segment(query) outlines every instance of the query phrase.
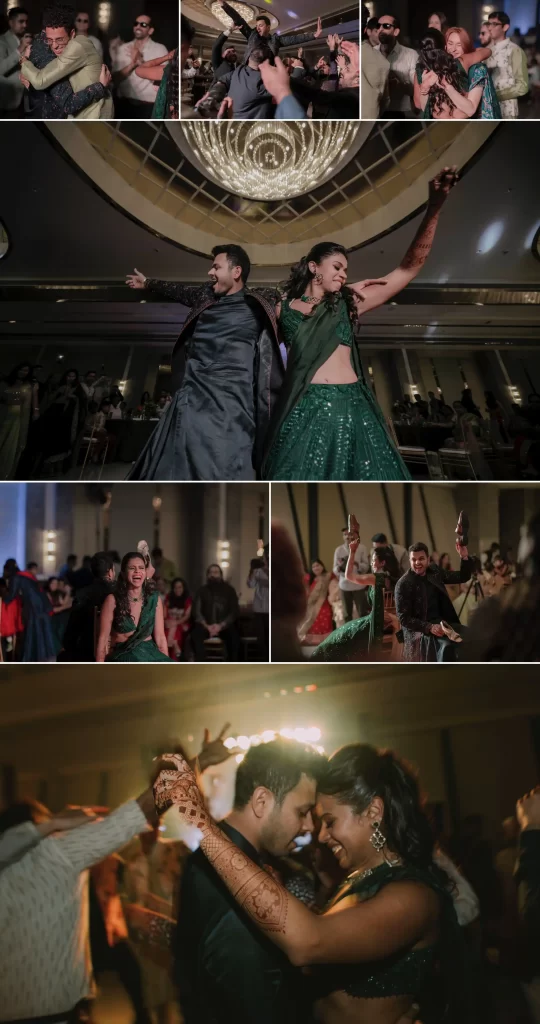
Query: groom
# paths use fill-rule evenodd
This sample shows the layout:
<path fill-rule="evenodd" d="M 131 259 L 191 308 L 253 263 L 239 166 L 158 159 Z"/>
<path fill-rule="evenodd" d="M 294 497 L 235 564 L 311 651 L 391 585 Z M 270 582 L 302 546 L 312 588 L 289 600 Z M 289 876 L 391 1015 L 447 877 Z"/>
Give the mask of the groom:
<path fill-rule="evenodd" d="M 173 377 L 180 384 L 173 400 L 128 477 L 132 480 L 253 480 L 261 464 L 263 444 L 275 398 L 282 384 L 284 369 L 278 338 L 274 290 L 250 290 L 247 284 L 251 267 L 249 257 L 242 247 L 226 243 L 213 249 L 208 285 L 192 286 L 148 279 L 138 271 L 126 278 L 131 289 L 145 289 L 157 296 L 191 307 L 172 356 Z"/>
<path fill-rule="evenodd" d="M 180 911 L 174 946 L 174 968 L 185 1024 L 306 1024 L 310 1019 L 310 1006 L 303 990 L 301 974 L 275 945 L 254 926 L 230 893 L 200 849 L 189 858 L 182 878 L 179 902 Z M 284 857 L 291 853 L 297 837 L 313 830 L 312 811 L 315 803 L 317 783 L 326 763 L 325 757 L 297 742 L 280 738 L 250 749 L 237 770 L 234 809 L 220 826 L 228 837 L 252 860 L 263 867 L 268 856 Z"/>

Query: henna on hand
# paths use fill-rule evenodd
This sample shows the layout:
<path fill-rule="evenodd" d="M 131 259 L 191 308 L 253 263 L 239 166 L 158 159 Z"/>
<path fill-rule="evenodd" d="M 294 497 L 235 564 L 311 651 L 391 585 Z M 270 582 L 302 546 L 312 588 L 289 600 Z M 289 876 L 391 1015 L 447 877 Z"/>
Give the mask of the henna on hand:
<path fill-rule="evenodd" d="M 176 806 L 181 817 L 185 824 L 197 827 L 202 830 L 209 825 L 210 819 L 204 802 L 204 798 L 198 786 L 196 777 L 190 766 L 181 755 L 171 754 L 165 754 L 160 759 L 164 765 L 153 785 L 153 790 L 156 806 L 160 815 L 172 806 Z"/>

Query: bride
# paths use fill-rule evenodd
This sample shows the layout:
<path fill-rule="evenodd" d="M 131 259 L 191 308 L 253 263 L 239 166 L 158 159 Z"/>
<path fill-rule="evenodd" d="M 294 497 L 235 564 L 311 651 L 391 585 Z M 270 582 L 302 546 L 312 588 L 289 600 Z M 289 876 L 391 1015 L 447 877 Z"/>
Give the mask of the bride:
<path fill-rule="evenodd" d="M 319 242 L 291 270 L 288 281 L 283 284 L 276 312 L 288 351 L 286 374 L 270 423 L 262 478 L 272 480 L 408 480 L 409 475 L 390 435 L 382 412 L 363 376 L 355 329 L 359 315 L 381 306 L 404 288 L 416 277 L 429 254 L 442 205 L 457 180 L 456 168 L 445 167 L 430 183 L 427 211 L 415 237 L 400 266 L 383 279 L 358 282 L 347 287 L 348 259 L 345 247 L 332 242 Z"/>
<path fill-rule="evenodd" d="M 153 580 L 155 570 L 151 563 L 148 545 L 144 541 L 139 543 L 137 552 L 127 552 L 122 561 L 119 576 L 113 593 L 106 598 L 101 611 L 99 636 L 96 655 L 96 662 L 145 662 L 170 661 L 164 626 L 163 606 Z"/>
<path fill-rule="evenodd" d="M 355 743 L 338 751 L 329 761 L 325 776 L 319 786 L 317 812 L 321 825 L 319 841 L 327 845 L 348 877 L 323 914 L 315 915 L 276 880 L 236 847 L 209 816 L 195 776 L 186 761 L 178 755 L 162 755 L 164 764 L 153 787 L 159 814 L 175 806 L 182 822 L 199 828 L 202 851 L 240 906 L 260 930 L 285 953 L 291 962 L 309 974 L 314 1001 L 314 1017 L 321 1024 L 400 1024 L 414 1020 L 419 1003 L 421 1024 L 471 1024 L 464 944 L 453 905 L 450 880 L 433 862 L 433 835 L 422 808 L 417 781 L 409 767 L 390 752 Z"/>

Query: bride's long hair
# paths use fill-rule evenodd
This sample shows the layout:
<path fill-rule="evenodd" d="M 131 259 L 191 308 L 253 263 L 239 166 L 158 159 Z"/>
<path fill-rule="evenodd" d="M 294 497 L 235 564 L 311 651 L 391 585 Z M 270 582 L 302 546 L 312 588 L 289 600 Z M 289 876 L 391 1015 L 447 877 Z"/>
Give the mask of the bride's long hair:
<path fill-rule="evenodd" d="M 126 618 L 131 616 L 131 611 L 128 593 L 129 589 L 126 573 L 127 566 L 131 560 L 138 559 L 142 561 L 146 569 L 146 562 L 144 557 L 140 552 L 136 551 L 125 554 L 122 560 L 119 574 L 113 591 L 115 599 L 115 610 L 113 618 L 113 627 L 117 632 L 121 632 L 122 628 L 122 621 Z M 143 606 L 146 602 L 155 589 L 155 583 L 152 579 L 145 578 L 142 589 Z"/>
<path fill-rule="evenodd" d="M 436 30 L 431 30 L 422 38 L 418 64 L 421 70 L 433 71 L 439 79 L 445 78 L 459 93 L 464 94 L 461 80 L 462 74 L 459 63 L 444 49 L 445 43 L 441 33 Z M 455 105 L 443 88 L 438 84 L 430 87 L 429 94 L 433 114 L 441 113 L 446 106 L 452 114 L 455 109 Z"/>
<path fill-rule="evenodd" d="M 348 252 L 341 244 L 325 241 L 317 244 L 297 263 L 291 267 L 288 279 L 279 286 L 280 292 L 290 300 L 301 298 L 310 282 L 314 279 L 315 275 L 309 268 L 309 263 L 313 262 L 318 265 L 322 260 L 335 254 L 339 254 L 348 257 Z M 353 291 L 346 285 L 337 293 L 328 293 L 323 300 L 330 309 L 335 305 L 341 295 L 346 304 L 351 320 L 356 323 L 358 316 Z"/>

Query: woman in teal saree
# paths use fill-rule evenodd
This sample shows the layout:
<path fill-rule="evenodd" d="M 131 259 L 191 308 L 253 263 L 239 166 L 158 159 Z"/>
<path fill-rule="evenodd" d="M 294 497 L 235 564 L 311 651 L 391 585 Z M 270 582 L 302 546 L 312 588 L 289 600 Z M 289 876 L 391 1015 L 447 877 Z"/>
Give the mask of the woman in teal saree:
<path fill-rule="evenodd" d="M 385 611 L 384 593 L 392 590 L 401 572 L 391 548 L 378 548 L 372 552 L 372 573 L 359 575 L 354 572 L 354 557 L 360 540 L 352 537 L 349 541 L 349 557 L 345 573 L 347 579 L 353 582 L 369 586 L 369 600 L 372 608 L 369 614 L 347 623 L 335 631 L 316 647 L 310 660 L 339 662 L 360 660 L 368 655 L 373 656 L 382 640 L 386 628 L 393 627 L 394 635 L 399 628 L 397 617 Z"/>
<path fill-rule="evenodd" d="M 424 119 L 501 119 L 500 106 L 489 70 L 483 61 L 488 59 L 491 54 L 489 47 L 475 50 L 468 34 L 461 28 L 452 28 L 446 33 L 445 50 L 440 48 L 441 40 L 431 30 L 422 41 L 419 61 L 417 65 L 414 99 L 415 105 L 420 108 Z"/>
<path fill-rule="evenodd" d="M 96 658 L 96 662 L 170 662 L 165 634 L 162 604 L 157 591 L 148 571 L 148 566 L 144 555 L 139 552 L 130 552 L 123 557 L 120 573 L 114 593 L 107 597 L 101 610 L 100 629 Z"/>
<path fill-rule="evenodd" d="M 344 246 L 330 242 L 320 242 L 291 269 L 289 279 L 282 287 L 276 311 L 288 352 L 284 382 L 276 402 L 265 444 L 262 475 L 264 479 L 292 481 L 354 480 L 369 481 L 410 479 L 371 387 L 364 379 L 355 329 L 360 315 L 387 302 L 415 278 L 429 253 L 441 207 L 457 179 L 455 168 L 445 168 L 430 184 L 428 207 L 418 231 L 400 265 L 383 279 L 363 281 L 347 286 L 348 255 Z"/>

